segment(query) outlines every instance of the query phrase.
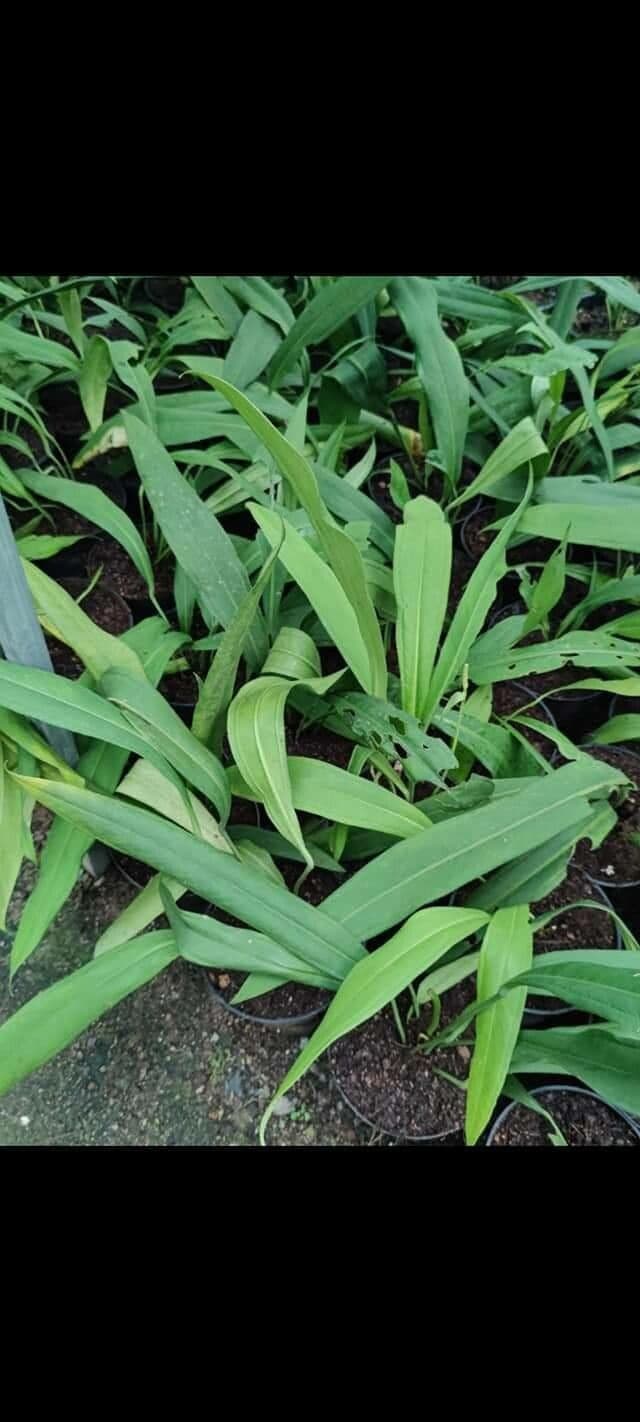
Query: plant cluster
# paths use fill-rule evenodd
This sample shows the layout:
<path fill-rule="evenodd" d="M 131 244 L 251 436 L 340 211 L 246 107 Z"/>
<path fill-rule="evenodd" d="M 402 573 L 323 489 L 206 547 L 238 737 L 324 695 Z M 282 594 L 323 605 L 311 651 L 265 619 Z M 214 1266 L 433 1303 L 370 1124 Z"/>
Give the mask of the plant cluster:
<path fill-rule="evenodd" d="M 640 792 L 633 746 L 640 738 L 640 295 L 638 278 L 534 276 L 496 290 L 480 277 L 85 277 L 6 277 L 0 280 L 0 489 L 53 668 L 23 665 L 12 648 L 10 599 L 0 626 L 0 928 L 24 858 L 36 860 L 32 828 L 36 805 L 52 817 L 33 886 L 10 945 L 12 977 L 41 943 L 97 841 L 138 871 L 132 900 L 99 937 L 91 961 L 28 1002 L 0 1028 L 0 1091 L 5 1091 L 75 1039 L 91 1022 L 180 957 L 201 966 L 218 994 L 248 1015 L 276 1018 L 283 999 L 317 1022 L 260 1123 L 263 1141 L 274 1104 L 324 1052 L 355 1109 L 385 1130 L 421 1139 L 463 1129 L 467 1145 L 482 1141 L 502 1097 L 542 1111 L 525 1086 L 527 1076 L 578 1079 L 613 1107 L 640 1116 L 640 994 L 633 885 L 640 881 Z M 74 735 L 79 756 L 72 765 L 46 735 L 49 727 Z"/>

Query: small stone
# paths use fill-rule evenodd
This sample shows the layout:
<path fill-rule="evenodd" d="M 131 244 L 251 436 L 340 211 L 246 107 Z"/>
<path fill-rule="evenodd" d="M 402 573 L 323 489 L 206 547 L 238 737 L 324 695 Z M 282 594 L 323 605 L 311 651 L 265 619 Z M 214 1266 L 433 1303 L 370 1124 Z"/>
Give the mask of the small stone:
<path fill-rule="evenodd" d="M 194 1094 L 200 1095 L 204 1092 L 205 1088 L 203 1085 L 199 1085 L 196 1089 L 196 1093 Z"/>
<path fill-rule="evenodd" d="M 294 1105 L 290 1098 L 285 1095 L 278 1099 L 273 1109 L 273 1114 L 277 1116 L 283 1117 L 289 1114 L 294 1109 Z"/>
<path fill-rule="evenodd" d="M 231 980 L 228 974 L 224 973 L 219 975 L 218 982 L 219 987 L 223 990 L 227 989 L 230 985 Z"/>
<path fill-rule="evenodd" d="M 220 1039 L 220 1034 L 217 1032 L 213 1032 L 211 1035 L 211 1040 L 213 1043 L 217 1043 Z"/>
<path fill-rule="evenodd" d="M 457 1047 L 458 1054 L 463 1061 L 468 1061 L 470 1057 L 470 1049 L 463 1045 Z"/>
<path fill-rule="evenodd" d="M 23 1128 L 27 1128 L 30 1124 L 30 1117 L 26 1115 L 22 1115 L 19 1119 L 20 1124 Z"/>

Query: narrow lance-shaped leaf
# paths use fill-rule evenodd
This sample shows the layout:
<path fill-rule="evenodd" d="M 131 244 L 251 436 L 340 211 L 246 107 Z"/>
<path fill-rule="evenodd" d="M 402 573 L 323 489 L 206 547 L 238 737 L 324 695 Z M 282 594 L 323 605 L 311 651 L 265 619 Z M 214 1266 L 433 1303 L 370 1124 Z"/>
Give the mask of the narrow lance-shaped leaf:
<path fill-rule="evenodd" d="M 145 677 L 140 661 L 133 649 L 120 638 L 112 636 L 94 623 L 64 588 L 35 565 L 23 561 L 24 570 L 40 619 L 51 632 L 72 648 L 96 681 L 109 668 L 118 667 L 142 681 Z"/>
<path fill-rule="evenodd" d="M 232 698 L 238 667 L 251 626 L 257 612 L 261 596 L 267 584 L 284 537 L 284 527 L 282 526 L 280 541 L 270 554 L 255 582 L 246 594 L 231 622 L 223 634 L 220 644 L 199 692 L 192 723 L 193 734 L 204 743 L 215 741 L 215 749 L 220 749 L 224 733 L 223 717 Z"/>
<path fill-rule="evenodd" d="M 122 417 L 131 451 L 146 494 L 165 538 L 186 575 L 196 587 L 200 604 L 210 626 L 229 626 L 250 589 L 248 577 L 231 540 L 218 521 L 179 472 L 169 454 L 153 431 L 134 416 L 125 412 Z M 247 636 L 247 650 L 253 665 L 262 660 L 266 649 L 264 623 L 257 613 Z"/>
<path fill-rule="evenodd" d="M 156 976 L 179 955 L 171 932 L 155 932 L 122 946 L 111 954 L 91 962 L 60 980 L 31 999 L 0 1027 L 0 1095 L 4 1093 L 75 1040 L 89 1025 L 124 998 Z"/>
<path fill-rule="evenodd" d="M 416 276 L 396 278 L 390 288 L 391 298 L 416 349 L 419 374 L 427 396 L 438 447 L 451 485 L 455 489 L 459 480 L 469 417 L 469 388 L 461 357 L 454 343 L 445 335 L 439 319 L 437 290 L 428 279 Z"/>
<path fill-rule="evenodd" d="M 520 1034 L 511 1063 L 512 1074 L 531 1073 L 538 1075 L 559 1074 L 578 1078 L 612 1104 L 636 1116 L 640 1115 L 640 1043 L 620 1039 L 613 1030 L 605 1031 L 599 1026 L 569 1029 L 553 1028 L 542 1031 L 523 1030 Z"/>
<path fill-rule="evenodd" d="M 271 676 L 263 676 L 247 683 L 240 690 L 229 708 L 227 723 L 227 732 L 234 759 L 243 778 L 264 805 L 274 825 L 302 854 L 308 867 L 313 868 L 313 861 L 306 846 L 294 808 L 289 780 L 284 723 L 284 711 L 288 695 L 296 685 L 303 685 L 320 695 L 330 688 L 343 673 L 339 672 L 324 678 L 312 678 L 298 683 Z"/>
<path fill-rule="evenodd" d="M 532 419 L 528 415 L 513 428 L 492 453 L 478 475 L 448 506 L 449 510 L 462 504 L 493 488 L 509 475 L 528 464 L 548 455 L 547 447 L 540 435 Z"/>
<path fill-rule="evenodd" d="M 438 505 L 433 501 L 421 496 L 404 505 L 404 524 L 397 529 L 393 565 L 394 590 L 397 604 L 396 638 L 401 682 L 403 708 L 420 719 L 424 716 L 428 702 L 430 681 L 446 609 L 451 569 L 452 543 L 451 529 Z"/>
<path fill-rule="evenodd" d="M 322 904 L 322 911 L 363 939 L 377 935 L 420 907 L 450 894 L 453 890 L 528 852 L 548 839 L 550 823 L 556 833 L 590 818 L 589 799 L 625 783 L 625 777 L 608 766 L 588 757 L 525 783 L 521 791 L 434 825 L 422 833 L 389 848 L 330 895 Z"/>
<path fill-rule="evenodd" d="M 453 908 L 434 908 L 413 915 L 393 937 L 354 967 L 337 992 L 320 1025 L 278 1088 L 261 1121 L 261 1139 L 263 1144 L 265 1129 L 276 1102 L 309 1068 L 332 1043 L 373 1016 L 401 993 L 417 976 L 442 957 L 447 950 L 487 923 L 487 916 L 478 912 Z"/>
<path fill-rule="evenodd" d="M 530 472 L 526 493 L 522 502 L 511 516 L 496 539 L 487 550 L 473 572 L 454 616 L 432 676 L 424 716 L 428 720 L 441 699 L 463 667 L 473 643 L 484 623 L 488 611 L 494 599 L 498 582 L 506 570 L 505 551 L 510 538 L 517 526 L 531 494 L 532 476 Z"/>
<path fill-rule="evenodd" d="M 380 292 L 388 283 L 389 277 L 347 277 L 340 278 L 318 291 L 292 326 L 272 362 L 270 370 L 270 388 L 276 387 L 287 372 L 291 369 L 307 346 L 320 343 L 337 330 Z"/>
<path fill-rule="evenodd" d="M 430 822 L 428 816 L 417 807 L 376 783 L 327 763 L 305 757 L 288 756 L 287 767 L 294 809 L 346 825 L 359 826 L 404 839 L 426 828 Z M 228 773 L 229 784 L 233 795 L 256 800 L 262 798 L 247 785 L 236 768 L 232 768 Z"/>
<path fill-rule="evenodd" d="M 100 688 L 102 694 L 121 709 L 124 717 L 141 737 L 147 738 L 149 745 L 169 761 L 186 781 L 198 789 L 213 802 L 223 821 L 227 818 L 230 807 L 230 798 L 225 773 L 217 757 L 196 738 L 161 694 L 147 682 L 140 682 L 115 669 L 101 679 Z"/>
<path fill-rule="evenodd" d="M 259 438 L 275 460 L 283 476 L 291 485 L 311 521 L 319 540 L 322 551 L 353 607 L 369 664 L 369 684 L 366 689 L 375 695 L 385 696 L 387 678 L 386 663 L 382 638 L 374 607 L 369 594 L 361 554 L 352 539 L 332 522 L 319 492 L 317 481 L 307 459 L 273 425 L 255 405 L 226 381 L 209 375 L 208 381 L 225 396 Z"/>
<path fill-rule="evenodd" d="M 150 557 L 143 541 L 131 519 L 98 487 L 75 480 L 57 478 L 35 470 L 22 470 L 20 477 L 27 489 L 73 510 L 92 522 L 116 539 L 128 554 L 153 596 L 154 580 Z"/>
<path fill-rule="evenodd" d="M 527 989 L 519 986 L 477 1018 L 475 1043 L 469 1076 L 466 1100 L 465 1135 L 467 1144 L 474 1145 L 490 1119 L 508 1073 L 523 1014 Z M 493 915 L 485 934 L 480 952 L 477 980 L 477 1000 L 479 1004 L 499 991 L 502 985 L 530 966 L 532 955 L 532 935 L 527 904 L 500 909 Z"/>
<path fill-rule="evenodd" d="M 176 876 L 194 892 L 285 945 L 321 970 L 343 976 L 365 950 L 349 931 L 312 906 L 236 860 L 157 815 L 111 797 L 41 779 L 20 777 L 20 782 L 38 801 L 101 841 L 152 866 L 165 875 Z"/>

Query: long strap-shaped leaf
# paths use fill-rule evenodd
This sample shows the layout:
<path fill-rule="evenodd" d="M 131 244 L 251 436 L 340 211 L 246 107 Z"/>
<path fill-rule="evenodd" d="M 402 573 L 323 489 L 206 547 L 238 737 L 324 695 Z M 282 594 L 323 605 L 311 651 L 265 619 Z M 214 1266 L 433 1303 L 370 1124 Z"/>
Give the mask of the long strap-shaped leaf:
<path fill-rule="evenodd" d="M 391 279 L 385 276 L 364 277 L 360 276 L 347 276 L 340 278 L 318 291 L 297 319 L 274 356 L 270 370 L 270 384 L 273 389 L 296 362 L 306 347 L 323 341 L 378 295 Z"/>
<path fill-rule="evenodd" d="M 241 392 L 219 377 L 206 376 L 207 380 L 225 396 L 261 440 L 276 462 L 283 476 L 291 486 L 310 519 L 317 535 L 324 555 L 353 607 L 366 653 L 369 669 L 369 684 L 365 689 L 383 698 L 386 691 L 387 672 L 382 638 L 374 607 L 369 594 L 363 562 L 358 548 L 351 538 L 332 521 L 320 494 L 313 470 L 302 453 L 274 427 L 270 420 Z"/>
<path fill-rule="evenodd" d="M 125 413 L 122 417 L 130 449 L 146 494 L 165 538 L 186 575 L 195 586 L 202 609 L 211 626 L 229 626 L 249 591 L 250 586 L 247 574 L 228 535 L 188 482 L 182 477 L 167 450 L 153 431 L 135 416 Z M 248 635 L 247 646 L 253 664 L 263 660 L 266 650 L 266 636 L 263 621 L 258 613 Z"/>
<path fill-rule="evenodd" d="M 80 872 L 83 858 L 93 843 L 93 836 L 75 828 L 67 821 L 56 817 L 47 837 L 40 860 L 38 879 L 23 909 L 11 951 L 11 976 L 35 949 L 71 891 Z M 180 643 L 180 634 L 163 632 L 163 624 L 159 618 L 149 618 L 124 634 L 123 640 L 140 655 L 145 673 L 154 685 L 160 680 L 174 650 Z M 129 754 L 128 748 L 123 749 L 107 740 L 92 741 L 78 762 L 78 771 L 88 783 L 107 793 L 113 792 L 120 778 Z"/>
<path fill-rule="evenodd" d="M 57 478 L 35 470 L 22 470 L 20 477 L 27 489 L 75 511 L 101 528 L 115 538 L 129 555 L 153 597 L 154 589 L 153 569 L 147 549 L 137 529 L 126 513 L 121 509 L 98 487 L 70 479 Z"/>
<path fill-rule="evenodd" d="M 274 884 L 270 880 L 158 816 L 110 797 L 43 779 L 20 777 L 20 781 L 37 800 L 106 844 L 141 860 L 168 876 L 177 876 L 195 893 L 272 937 L 319 969 L 342 977 L 366 950 L 350 932 L 301 899 Z"/>
<path fill-rule="evenodd" d="M 635 1115 L 640 1115 L 640 1043 L 620 1039 L 613 1029 L 606 1031 L 597 1026 L 571 1029 L 552 1028 L 541 1031 L 521 1031 L 511 1063 L 511 1073 L 533 1073 L 537 1075 L 560 1074 L 578 1078 L 612 1104 Z"/>
<path fill-rule="evenodd" d="M 264 1131 L 277 1099 L 285 1093 L 332 1043 L 373 1016 L 402 992 L 413 980 L 441 958 L 449 949 L 487 923 L 487 916 L 480 912 L 451 908 L 433 908 L 413 915 L 393 937 L 353 968 L 337 992 L 320 1025 L 278 1088 L 261 1121 L 261 1139 L 264 1144 Z"/>
<path fill-rule="evenodd" d="M 295 981 L 336 990 L 340 981 L 326 973 L 319 973 L 292 952 L 265 935 L 229 926 L 209 916 L 186 912 L 178 909 L 166 887 L 161 881 L 162 907 L 168 918 L 180 952 L 187 959 L 201 966 L 246 972 L 258 972 L 289 981 Z"/>
<path fill-rule="evenodd" d="M 216 756 L 196 738 L 160 693 L 147 682 L 136 681 L 125 673 L 116 670 L 107 673 L 101 680 L 100 689 L 103 695 L 118 706 L 125 718 L 141 736 L 173 765 L 188 783 L 194 786 L 213 802 L 224 823 L 229 814 L 230 796 L 224 770 Z"/>
<path fill-rule="evenodd" d="M 601 762 L 587 765 L 585 759 L 526 782 L 521 794 L 509 796 L 435 825 L 389 849 L 362 869 L 324 901 L 321 909 L 363 940 L 378 934 L 423 905 L 434 902 L 464 884 L 524 854 L 549 838 L 550 825 L 556 833 L 590 818 L 589 797 L 601 794 L 624 782 L 624 777 Z"/>
<path fill-rule="evenodd" d="M 475 1144 L 490 1118 L 509 1071 L 513 1050 L 518 1036 L 526 999 L 526 988 L 518 987 L 479 1015 L 476 1024 L 476 1038 L 469 1076 L 466 1101 L 465 1136 L 468 1145 Z M 514 907 L 499 909 L 493 916 L 485 934 L 480 952 L 477 979 L 477 1004 L 495 995 L 504 983 L 529 967 L 532 957 L 532 934 L 527 903 Z"/>
<path fill-rule="evenodd" d="M 531 418 L 527 416 L 516 425 L 494 450 L 478 475 L 448 506 L 448 511 L 487 491 L 509 475 L 528 463 L 548 454 L 547 448 Z"/>
<path fill-rule="evenodd" d="M 149 934 L 116 950 L 111 954 L 91 962 L 60 980 L 31 999 L 0 1027 L 0 1095 L 5 1092 L 72 1042 L 86 1027 L 128 995 L 151 980 L 179 955 L 172 933 L 160 931 Z"/>
<path fill-rule="evenodd" d="M 284 540 L 279 548 L 278 558 L 306 596 L 311 606 L 363 689 L 369 691 L 371 683 L 369 661 L 353 607 L 340 582 L 330 567 L 315 551 L 304 537 L 287 520 Z M 248 508 L 273 548 L 277 547 L 281 534 L 281 519 L 274 511 L 249 503 Z"/>
<path fill-rule="evenodd" d="M 117 708 L 82 684 L 36 668 L 0 661 L 0 704 L 15 712 L 62 727 L 75 733 L 101 740 L 153 761 L 162 772 L 172 778 L 171 768 L 164 756 L 150 747 L 144 736 L 137 733 Z"/>
<path fill-rule="evenodd" d="M 333 765 L 307 757 L 289 756 L 287 762 L 289 780 L 295 809 L 343 824 L 374 830 L 401 838 L 407 838 L 426 828 L 430 822 L 428 816 L 415 806 L 376 783 Z M 243 780 L 239 771 L 234 767 L 227 772 L 232 795 L 255 800 L 261 799 Z"/>
<path fill-rule="evenodd" d="M 143 682 L 145 678 L 140 660 L 132 648 L 121 638 L 112 636 L 93 622 L 65 589 L 34 564 L 23 560 L 23 566 L 40 619 L 51 632 L 72 648 L 96 681 L 108 668 L 119 667 Z"/>
<path fill-rule="evenodd" d="M 289 778 L 284 722 L 284 710 L 289 693 L 297 686 L 304 686 L 320 695 L 331 687 L 343 673 L 339 672 L 324 678 L 314 677 L 297 682 L 274 676 L 263 676 L 247 683 L 241 689 L 230 706 L 227 721 L 227 732 L 233 756 L 242 777 L 250 789 L 265 807 L 274 825 L 300 851 L 309 869 L 313 867 L 313 861 L 306 846 L 295 811 Z"/>
<path fill-rule="evenodd" d="M 437 289 L 425 278 L 413 276 L 396 278 L 390 288 L 390 296 L 416 349 L 419 375 L 427 395 L 437 442 L 451 485 L 455 489 L 460 475 L 469 416 L 469 392 L 467 379 L 458 349 L 444 333 L 439 319 Z"/>
<path fill-rule="evenodd" d="M 214 748 L 219 749 L 223 738 L 224 724 L 223 717 L 231 701 L 238 667 L 249 632 L 257 611 L 261 595 L 268 581 L 284 535 L 283 526 L 280 540 L 267 559 L 255 582 L 245 596 L 232 620 L 224 632 L 218 649 L 200 690 L 192 721 L 192 733 L 205 744 L 211 740 L 215 742 Z"/>
<path fill-rule="evenodd" d="M 517 526 L 531 494 L 532 478 L 530 473 L 525 496 L 474 570 L 453 619 L 432 676 L 424 714 L 428 721 L 441 698 L 463 667 L 474 641 L 483 625 L 495 595 L 497 584 L 506 570 L 505 552 L 509 539 Z"/>
<path fill-rule="evenodd" d="M 396 637 L 401 683 L 403 709 L 421 719 L 427 706 L 430 681 L 446 609 L 451 569 L 452 541 L 451 529 L 440 508 L 433 500 L 421 496 L 406 504 L 404 510 L 404 524 L 397 529 L 393 565 L 393 578 L 397 609 Z"/>

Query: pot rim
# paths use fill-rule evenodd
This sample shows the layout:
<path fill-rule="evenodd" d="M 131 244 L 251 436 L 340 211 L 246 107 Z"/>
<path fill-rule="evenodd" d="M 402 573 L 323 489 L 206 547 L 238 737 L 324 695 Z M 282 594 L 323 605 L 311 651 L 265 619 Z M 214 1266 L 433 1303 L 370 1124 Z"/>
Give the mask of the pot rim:
<path fill-rule="evenodd" d="M 624 1110 L 607 1101 L 602 1095 L 586 1087 L 554 1083 L 549 1085 L 536 1087 L 531 1090 L 529 1094 L 535 1098 L 544 1093 L 556 1093 L 560 1092 L 586 1096 L 601 1102 L 622 1119 L 632 1130 L 640 1142 L 640 1121 L 634 1118 Z M 492 1145 L 496 1134 L 506 1118 L 520 1103 L 512 1100 L 500 1113 L 489 1130 L 484 1145 L 488 1147 Z"/>

